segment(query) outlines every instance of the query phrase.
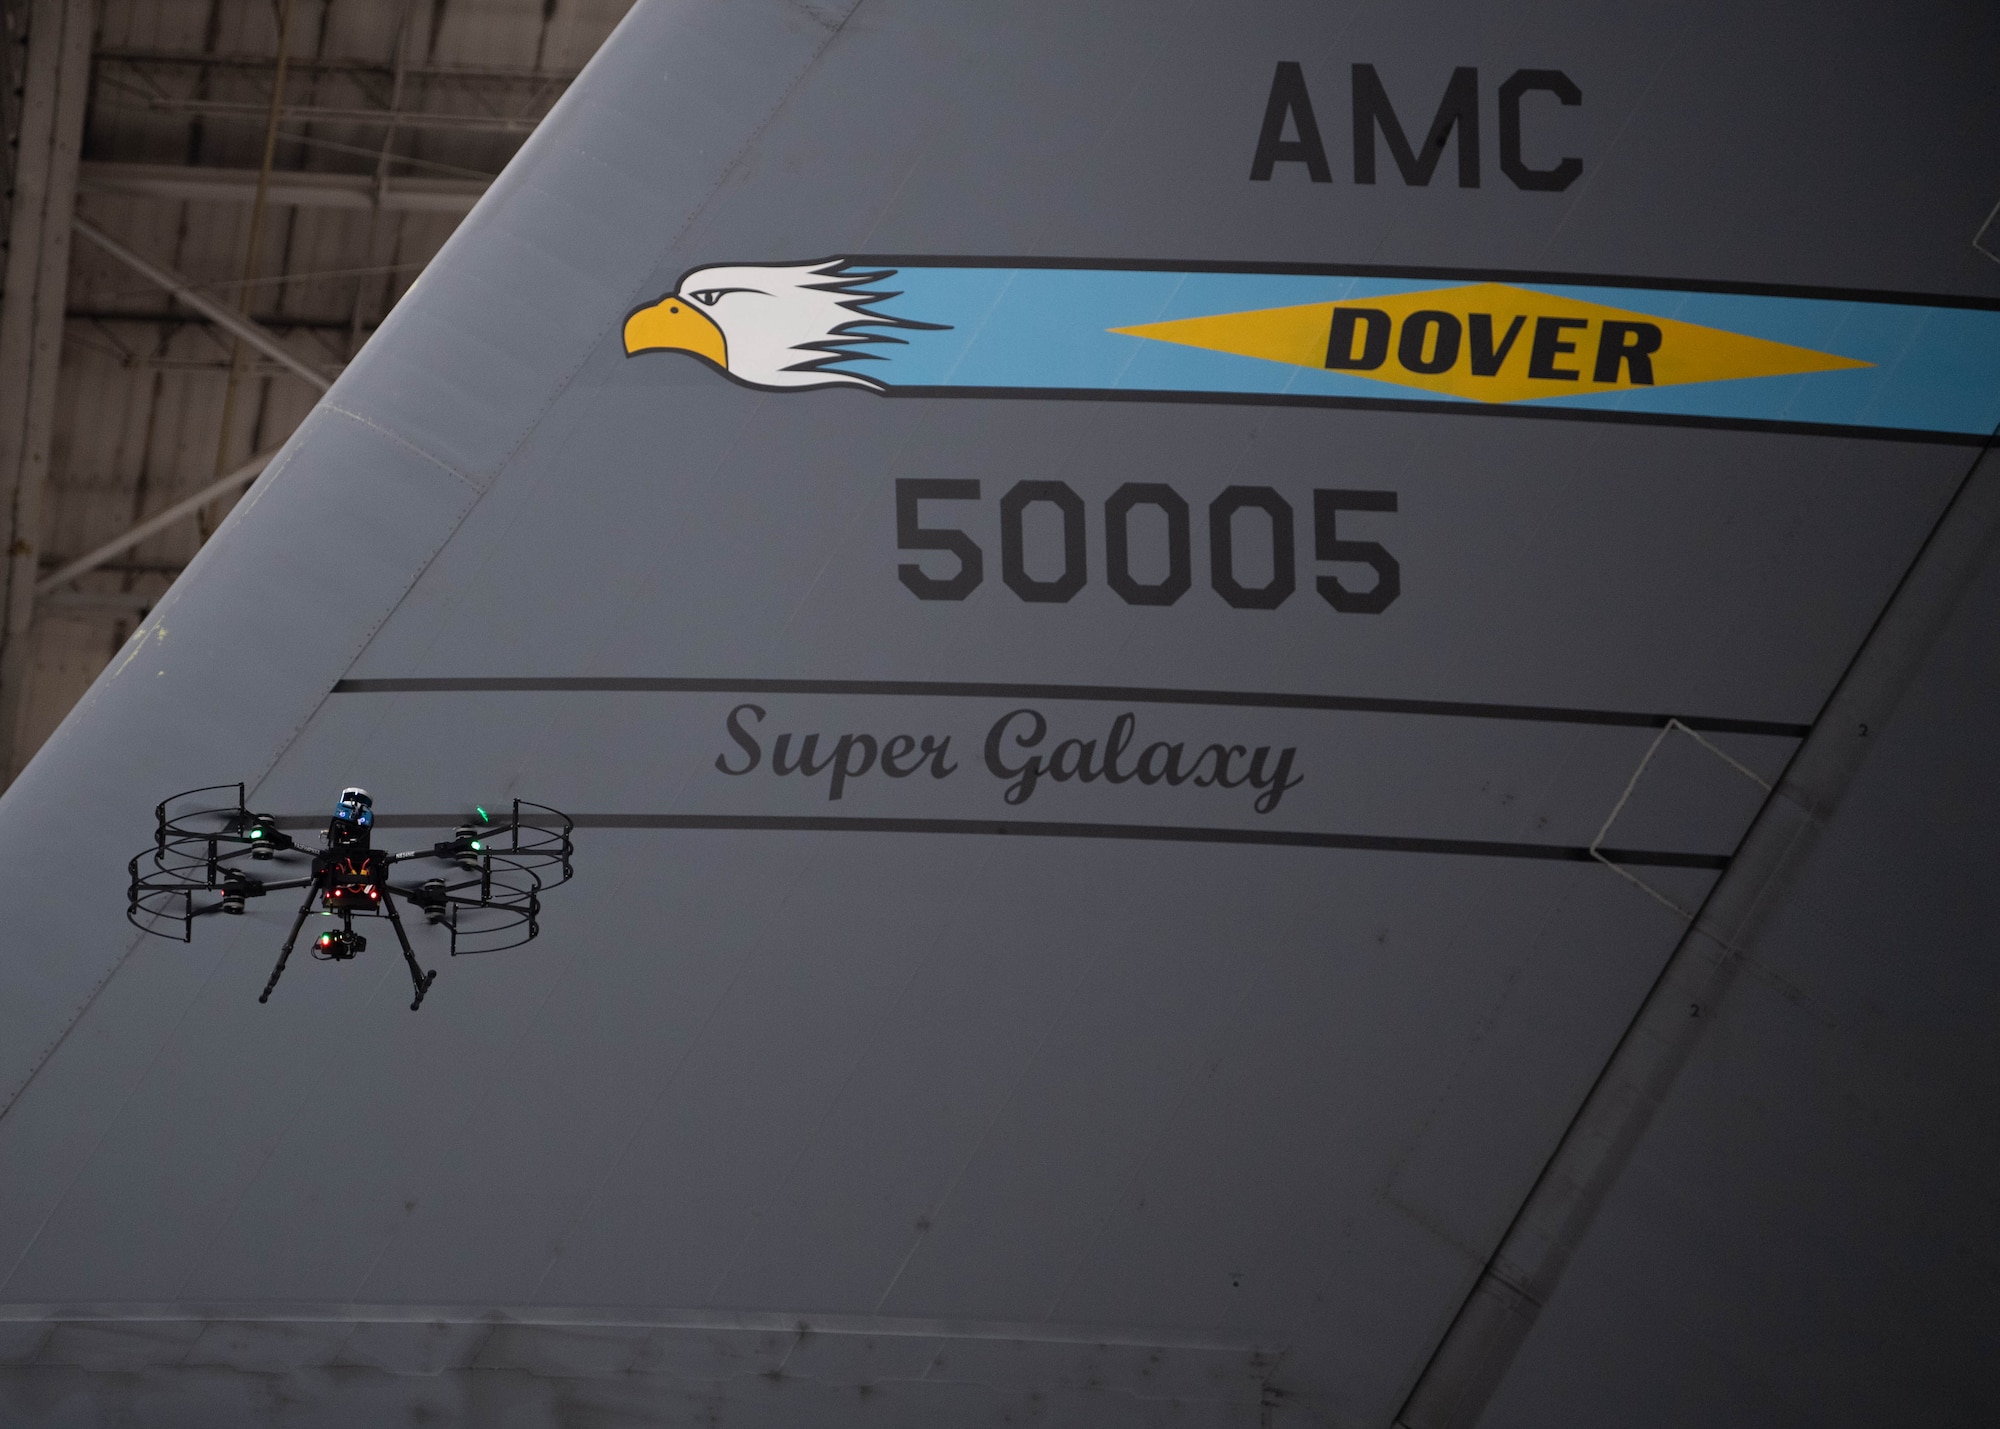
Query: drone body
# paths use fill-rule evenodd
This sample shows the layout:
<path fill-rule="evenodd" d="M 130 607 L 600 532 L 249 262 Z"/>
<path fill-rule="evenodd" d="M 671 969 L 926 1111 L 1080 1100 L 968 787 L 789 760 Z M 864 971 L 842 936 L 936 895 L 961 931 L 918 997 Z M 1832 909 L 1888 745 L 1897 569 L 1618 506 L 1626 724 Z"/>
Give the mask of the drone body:
<path fill-rule="evenodd" d="M 241 783 L 186 791 L 159 804 L 154 847 L 130 860 L 127 917 L 145 932 L 173 936 L 156 925 L 163 919 L 179 922 L 181 941 L 191 941 L 193 919 L 213 912 L 242 916 L 250 900 L 276 892 L 303 888 L 304 897 L 259 1001 L 269 1000 L 310 917 L 339 920 L 311 941 L 312 954 L 321 960 L 350 961 L 367 949 L 367 937 L 354 927 L 356 919 L 385 918 L 394 932 L 414 984 L 413 1011 L 420 1007 L 437 973 L 422 969 L 398 910 L 398 898 L 423 911 L 427 924 L 448 929 L 452 956 L 518 946 L 539 935 L 540 893 L 571 878 L 572 822 L 557 810 L 515 799 L 511 820 L 468 822 L 431 847 L 394 853 L 373 846 L 374 804 L 366 789 L 344 788 L 318 849 L 306 848 L 281 830 L 274 816 L 248 812 Z M 418 860 L 438 860 L 469 876 L 393 884 L 396 866 Z M 276 879 L 255 878 L 241 866 L 244 858 L 256 863 L 310 859 L 301 876 Z M 237 798 L 231 807 L 193 807 L 199 796 L 233 787 Z"/>
<path fill-rule="evenodd" d="M 349 960 L 366 947 L 366 938 L 352 930 L 352 918 L 357 912 L 366 915 L 381 909 L 395 919 L 393 896 L 385 902 L 382 892 L 390 869 L 389 855 L 372 847 L 373 801 L 365 789 L 350 787 L 343 791 L 327 829 L 325 849 L 314 856 L 313 871 L 325 911 L 343 916 L 342 929 L 324 932 L 314 941 L 314 955 L 336 960 Z"/>

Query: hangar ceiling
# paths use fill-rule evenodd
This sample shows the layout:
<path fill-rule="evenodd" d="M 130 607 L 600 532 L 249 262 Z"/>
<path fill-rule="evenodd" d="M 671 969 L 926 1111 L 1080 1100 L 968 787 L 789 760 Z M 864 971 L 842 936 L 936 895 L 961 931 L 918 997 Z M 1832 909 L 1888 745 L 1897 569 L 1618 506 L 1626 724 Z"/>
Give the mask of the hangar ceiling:
<path fill-rule="evenodd" d="M 404 293 L 627 9 L 630 0 L 4 0 L 4 111 L 13 346 L 0 342 L 0 387 L 25 398 L 0 481 L 13 536 L 7 652 L 0 674 L 0 778 L 11 781 L 227 513 L 259 458 L 280 446 Z M 317 553 L 300 552 L 301 587 L 320 575 Z M 70 71 L 84 82 L 61 94 L 66 30 Z M 34 330 L 29 309 L 61 314 Z M 54 384 L 31 381 L 37 361 Z"/>

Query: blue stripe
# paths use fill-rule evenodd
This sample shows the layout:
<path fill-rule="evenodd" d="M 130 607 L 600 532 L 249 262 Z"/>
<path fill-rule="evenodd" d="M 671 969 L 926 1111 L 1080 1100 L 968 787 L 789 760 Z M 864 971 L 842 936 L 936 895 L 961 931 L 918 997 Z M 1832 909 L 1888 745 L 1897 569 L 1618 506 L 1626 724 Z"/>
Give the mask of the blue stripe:
<path fill-rule="evenodd" d="M 864 374 L 891 387 L 1014 389 L 1090 392 L 1299 396 L 1436 403 L 1454 398 L 1390 382 L 1115 334 L 1108 329 L 1181 318 L 1332 301 L 1352 301 L 1463 285 L 1424 279 L 1096 269 L 925 266 L 902 267 L 888 284 L 902 293 L 882 307 L 899 317 L 947 325 L 943 331 L 897 331 L 908 345 L 876 348 Z M 1984 436 L 2000 427 L 2000 312 L 1893 302 L 1534 283 L 1531 290 L 1777 341 L 1873 363 L 1869 368 L 1535 399 L 1512 405 Z"/>

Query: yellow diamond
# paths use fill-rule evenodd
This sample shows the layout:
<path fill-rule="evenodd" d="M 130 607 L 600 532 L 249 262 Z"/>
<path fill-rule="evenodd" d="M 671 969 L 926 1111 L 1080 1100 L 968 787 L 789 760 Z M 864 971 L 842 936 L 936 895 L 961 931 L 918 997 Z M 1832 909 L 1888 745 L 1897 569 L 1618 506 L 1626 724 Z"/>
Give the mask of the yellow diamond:
<path fill-rule="evenodd" d="M 1694 383 L 1869 367 L 1870 363 L 1766 339 L 1498 283 L 1488 283 L 1354 300 L 1220 314 L 1112 329 L 1116 333 L 1351 375 L 1487 402 L 1506 402 Z"/>

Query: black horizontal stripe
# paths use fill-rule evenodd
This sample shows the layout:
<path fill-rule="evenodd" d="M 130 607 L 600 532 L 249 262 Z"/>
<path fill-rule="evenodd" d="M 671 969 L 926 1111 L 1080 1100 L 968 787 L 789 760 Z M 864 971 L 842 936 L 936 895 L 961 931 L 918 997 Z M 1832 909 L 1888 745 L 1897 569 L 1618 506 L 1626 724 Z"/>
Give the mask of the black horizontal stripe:
<path fill-rule="evenodd" d="M 1365 835 L 1292 830 L 1027 820 L 689 814 L 589 813 L 570 815 L 576 829 L 896 833 L 1126 840 L 1152 842 L 1227 844 L 1577 862 L 1593 861 L 1588 847 L 1520 842 Z M 1729 855 L 1601 848 L 1602 857 L 1618 864 L 1720 871 L 1728 867 Z M 466 814 L 378 814 L 376 828 L 449 829 L 461 823 Z M 283 828 L 313 828 L 326 820 L 312 815 L 287 815 L 275 820 Z"/>
<path fill-rule="evenodd" d="M 1214 260 L 1062 257 L 895 255 L 853 255 L 841 260 L 860 267 L 1091 270 L 1373 278 L 1607 287 L 1682 293 L 1704 293 L 2000 311 L 2000 298 L 1897 290 L 1541 270 Z"/>
<path fill-rule="evenodd" d="M 1128 402 L 1339 409 L 1505 419 L 1550 420 L 1651 427 L 1660 426 L 1969 447 L 1982 447 L 1990 440 L 1990 434 L 1781 420 L 1544 406 L 1531 401 L 1495 403 L 1427 399 L 1350 397 L 1314 394 L 1007 386 L 889 385 L 877 395 L 886 397 Z"/>
<path fill-rule="evenodd" d="M 332 689 L 335 694 L 421 693 L 514 693 L 549 692 L 879 696 L 942 698 L 975 698 L 1181 705 L 1428 716 L 1659 729 L 1675 718 L 1694 730 L 1803 739 L 1810 724 L 1720 717 L 1529 705 L 1272 692 L 1047 683 L 649 677 L 393 677 L 342 679 Z"/>

